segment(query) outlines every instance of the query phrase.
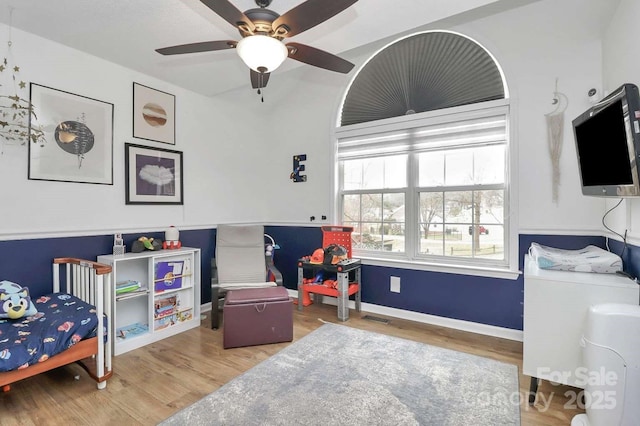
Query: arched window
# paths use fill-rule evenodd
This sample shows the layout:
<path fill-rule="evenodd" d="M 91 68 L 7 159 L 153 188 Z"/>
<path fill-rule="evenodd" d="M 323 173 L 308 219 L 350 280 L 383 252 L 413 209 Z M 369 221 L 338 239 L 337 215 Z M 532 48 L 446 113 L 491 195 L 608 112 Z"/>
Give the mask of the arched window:
<path fill-rule="evenodd" d="M 461 34 L 445 31 L 429 31 L 403 38 L 381 49 L 362 66 L 345 94 L 336 131 L 339 172 L 337 201 L 344 225 L 354 226 L 354 249 L 360 257 L 399 258 L 415 261 L 461 264 L 471 263 L 501 267 L 508 265 L 508 130 L 509 116 L 508 91 L 500 68 L 493 56 L 477 42 Z"/>

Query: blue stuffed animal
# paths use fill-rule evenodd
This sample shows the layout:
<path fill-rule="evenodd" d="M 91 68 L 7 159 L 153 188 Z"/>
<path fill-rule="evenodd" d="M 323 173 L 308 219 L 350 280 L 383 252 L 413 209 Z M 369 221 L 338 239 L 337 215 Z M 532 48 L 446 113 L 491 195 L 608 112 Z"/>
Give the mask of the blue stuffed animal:
<path fill-rule="evenodd" d="M 23 287 L 13 282 L 4 280 L 6 281 L 0 281 L 0 318 L 18 319 L 27 316 L 34 315 L 37 311 L 29 296 L 28 287 Z"/>

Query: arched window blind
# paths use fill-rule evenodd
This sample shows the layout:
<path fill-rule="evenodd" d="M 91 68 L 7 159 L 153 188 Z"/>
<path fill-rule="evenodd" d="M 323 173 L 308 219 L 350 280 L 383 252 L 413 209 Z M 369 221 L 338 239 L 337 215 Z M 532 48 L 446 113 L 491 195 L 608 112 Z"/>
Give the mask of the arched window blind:
<path fill-rule="evenodd" d="M 346 95 L 341 114 L 340 126 L 344 126 L 354 124 L 480 102 L 505 98 L 505 90 L 502 75 L 494 60 L 486 50 L 474 41 L 459 34 L 441 31 L 416 34 L 402 39 L 384 48 L 366 63 L 354 80 Z"/>
<path fill-rule="evenodd" d="M 509 140 L 510 107 L 506 83 L 498 64 L 490 53 L 475 41 L 463 35 L 445 31 L 431 31 L 406 37 L 388 45 L 366 62 L 347 89 L 340 113 L 340 125 L 335 129 L 337 162 L 337 210 L 342 224 L 353 227 L 352 246 L 358 257 L 428 264 L 504 269 L 517 268 L 517 257 L 514 248 L 515 234 L 510 226 L 511 198 L 509 192 L 511 178 Z"/>

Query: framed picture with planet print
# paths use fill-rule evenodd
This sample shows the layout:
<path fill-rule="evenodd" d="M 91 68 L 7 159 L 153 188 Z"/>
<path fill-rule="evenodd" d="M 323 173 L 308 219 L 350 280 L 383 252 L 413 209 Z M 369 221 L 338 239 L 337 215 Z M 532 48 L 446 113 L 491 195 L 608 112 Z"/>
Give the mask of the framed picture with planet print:
<path fill-rule="evenodd" d="M 30 135 L 34 132 L 44 135 L 44 140 L 37 143 L 29 142 L 28 179 L 113 185 L 113 122 L 114 106 L 110 103 L 40 85 L 35 83 L 30 83 L 30 103 L 36 107 L 36 114 L 32 114 L 29 121 L 29 131 Z"/>
<path fill-rule="evenodd" d="M 183 204 L 183 159 L 182 152 L 165 149 L 125 143 L 125 168 L 126 204 Z"/>
<path fill-rule="evenodd" d="M 133 85 L 133 137 L 143 139 L 175 145 L 175 96 L 134 82 Z"/>

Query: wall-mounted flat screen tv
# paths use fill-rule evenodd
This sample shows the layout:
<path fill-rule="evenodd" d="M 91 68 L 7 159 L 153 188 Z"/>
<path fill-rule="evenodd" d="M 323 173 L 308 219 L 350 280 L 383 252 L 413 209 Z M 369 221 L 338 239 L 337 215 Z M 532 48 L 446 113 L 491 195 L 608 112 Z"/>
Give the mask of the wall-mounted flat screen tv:
<path fill-rule="evenodd" d="M 580 115 L 572 121 L 583 195 L 613 197 L 631 197 L 640 196 L 640 184 L 637 163 L 640 146 L 640 98 L 637 85 L 632 84 L 624 84 L 608 96 Z"/>

